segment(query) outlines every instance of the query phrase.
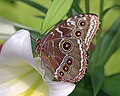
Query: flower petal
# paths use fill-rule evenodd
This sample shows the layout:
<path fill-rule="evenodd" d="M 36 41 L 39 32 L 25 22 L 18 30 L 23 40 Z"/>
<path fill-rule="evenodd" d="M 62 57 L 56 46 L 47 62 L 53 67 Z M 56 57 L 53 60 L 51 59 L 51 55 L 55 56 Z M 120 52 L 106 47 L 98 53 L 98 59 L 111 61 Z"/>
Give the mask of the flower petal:
<path fill-rule="evenodd" d="M 56 96 L 57 93 L 57 96 L 67 96 L 74 90 L 75 86 L 75 84 L 67 82 L 59 82 L 51 81 L 47 81 L 47 83 L 50 87 L 50 89 L 49 96 Z"/>
<path fill-rule="evenodd" d="M 14 70 L 18 68 L 22 68 L 23 66 L 27 68 L 28 64 L 27 63 L 31 64 L 38 72 L 42 73 L 42 75 L 44 79 L 44 80 L 48 85 L 50 89 L 50 91 L 49 96 L 56 96 L 56 93 L 59 96 L 66 96 L 70 94 L 73 90 L 75 88 L 75 84 L 66 82 L 60 82 L 52 81 L 51 78 L 47 78 L 49 77 L 45 75 L 45 71 L 41 67 L 40 68 L 41 64 L 36 64 L 36 63 L 33 58 L 32 53 L 31 43 L 30 39 L 30 35 L 28 31 L 24 30 L 21 30 L 19 31 L 10 37 L 5 43 L 2 48 L 0 56 L 0 67 L 1 65 L 3 69 L 5 67 L 8 66 L 9 68 L 12 67 L 11 70 L 14 66 L 15 69 Z M 14 92 L 15 90 L 14 88 L 14 91 L 10 91 L 15 87 L 12 87 L 7 90 L 11 89 L 9 92 Z M 6 92 L 7 89 L 5 89 Z M 26 65 L 25 63 L 26 61 Z M 22 69 L 21 71 L 23 71 Z M 9 72 L 8 70 L 7 72 Z M 8 83 L 7 85 L 9 85 Z M 3 88 L 2 86 L 1 88 Z M 26 95 L 26 92 L 25 93 Z"/>
<path fill-rule="evenodd" d="M 75 84 L 73 83 L 65 82 L 61 82 L 57 81 L 59 82 L 55 81 L 51 81 L 53 80 L 53 75 L 46 69 L 44 65 L 43 64 L 41 69 L 41 66 L 38 66 L 39 69 L 41 74 L 42 74 L 43 79 L 49 87 L 49 96 L 56 96 L 57 93 L 57 96 L 67 96 L 74 90 L 75 86 Z M 40 61 L 37 57 L 36 59 L 36 63 L 39 65 L 41 65 Z"/>
<path fill-rule="evenodd" d="M 3 45 L 1 50 L 0 59 L 0 77 L 1 75 L 0 82 L 0 96 L 26 96 L 26 95 L 30 96 L 34 93 L 35 94 L 36 92 L 37 87 L 39 87 L 43 82 L 40 74 L 32 68 L 32 66 L 37 69 L 37 64 L 36 64 L 32 55 L 31 44 L 30 39 L 30 35 L 28 31 L 24 30 L 21 30 L 11 36 Z M 29 64 L 29 62 L 32 65 L 31 67 Z M 40 95 L 33 95 L 34 96 L 38 96 Z"/>
<path fill-rule="evenodd" d="M 0 80 L 0 84 L 7 82 L 10 80 L 13 80 L 11 79 L 16 78 L 29 71 L 32 69 L 34 69 L 28 64 L 30 64 L 37 70 L 38 70 L 37 65 L 34 60 L 32 54 L 31 43 L 30 39 L 30 35 L 28 31 L 24 30 L 21 30 L 19 31 L 14 34 L 3 44 L 0 55 L 0 75 L 2 78 Z"/>
<path fill-rule="evenodd" d="M 0 96 L 40 96 L 40 94 L 45 94 L 42 92 L 46 92 L 44 91 L 49 89 L 43 86 L 46 86 L 44 82 L 43 82 L 41 77 L 38 73 L 38 72 L 34 70 L 30 70 L 32 71 L 26 73 L 20 77 L 18 78 L 16 78 L 10 81 L 0 85 Z M 37 95 L 38 91 L 37 93 L 38 90 L 36 90 L 39 86 L 42 87 L 38 89 L 45 88 L 47 89 L 45 89 L 39 90 L 39 95 L 38 93 Z"/>
<path fill-rule="evenodd" d="M 2 18 L 0 18 L 0 39 L 6 39 L 11 35 L 9 34 L 13 34 L 15 31 L 15 29 L 12 24 L 9 23 L 11 22 L 8 22 Z"/>
<path fill-rule="evenodd" d="M 1 76 L 0 80 L 0 84 L 2 84 L 9 81 L 13 80 L 14 78 L 18 78 L 26 73 L 30 72 L 30 71 L 34 69 L 29 65 L 25 64 L 25 66 L 18 67 L 8 66 L 9 65 L 4 65 L 4 63 L 3 61 L 1 65 L 1 61 L 0 63 L 0 78 Z M 20 63 L 18 64 L 23 64 L 23 61 L 22 63 L 18 62 Z M 26 67 L 26 65 L 27 65 L 27 66 Z"/>
<path fill-rule="evenodd" d="M 19 62 L 26 62 L 32 65 L 32 67 L 36 69 L 37 70 L 38 70 L 37 68 L 37 64 L 35 62 L 33 58 L 31 44 L 30 35 L 29 31 L 25 30 L 21 30 L 19 31 L 18 31 L 9 38 L 2 47 L 2 48 L 0 56 L 1 62 L 2 60 L 5 64 L 6 61 L 6 65 L 14 66 L 18 67 L 16 66 L 23 66 L 19 64 L 16 63 Z M 9 63 L 10 62 L 12 63 Z"/>

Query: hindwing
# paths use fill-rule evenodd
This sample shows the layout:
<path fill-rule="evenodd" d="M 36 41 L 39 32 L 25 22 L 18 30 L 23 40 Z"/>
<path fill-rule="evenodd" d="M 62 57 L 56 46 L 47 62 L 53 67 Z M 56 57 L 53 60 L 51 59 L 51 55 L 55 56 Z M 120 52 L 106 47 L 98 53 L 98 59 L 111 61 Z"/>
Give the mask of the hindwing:
<path fill-rule="evenodd" d="M 48 69 L 52 72 L 52 75 L 53 73 L 55 77 L 59 80 L 70 82 L 76 82 L 80 80 L 81 80 L 85 73 L 87 62 L 87 58 L 86 49 L 84 44 L 81 39 L 77 38 L 74 38 L 66 37 L 64 38 L 54 39 L 51 41 L 47 42 L 43 45 L 43 49 L 41 53 L 41 56 L 40 56 Z"/>

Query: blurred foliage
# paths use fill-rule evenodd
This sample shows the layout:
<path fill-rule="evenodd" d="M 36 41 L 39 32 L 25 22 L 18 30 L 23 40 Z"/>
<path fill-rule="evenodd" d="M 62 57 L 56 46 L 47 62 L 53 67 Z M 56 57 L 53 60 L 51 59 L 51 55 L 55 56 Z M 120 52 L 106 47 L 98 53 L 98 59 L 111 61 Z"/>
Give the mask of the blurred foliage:
<path fill-rule="evenodd" d="M 42 39 L 44 33 L 48 32 L 54 26 L 63 19 L 65 18 L 83 13 L 94 13 L 98 15 L 100 19 L 101 23 L 101 25 L 99 31 L 96 36 L 94 40 L 95 45 L 95 49 L 93 53 L 89 50 L 90 57 L 89 55 L 89 61 L 88 68 L 87 72 L 85 76 L 81 81 L 76 84 L 77 85 L 75 89 L 69 96 L 119 96 L 120 94 L 120 59 L 119 61 L 120 53 L 120 0 L 1 0 L 0 3 L 0 16 L 6 19 L 19 24 L 26 26 L 31 33 L 31 35 L 35 38 L 40 37 L 40 35 Z M 19 25 L 15 25 L 16 30 L 23 28 Z M 33 51 L 35 47 L 35 43 L 33 40 L 32 42 Z M 42 35 L 38 34 L 42 32 Z"/>

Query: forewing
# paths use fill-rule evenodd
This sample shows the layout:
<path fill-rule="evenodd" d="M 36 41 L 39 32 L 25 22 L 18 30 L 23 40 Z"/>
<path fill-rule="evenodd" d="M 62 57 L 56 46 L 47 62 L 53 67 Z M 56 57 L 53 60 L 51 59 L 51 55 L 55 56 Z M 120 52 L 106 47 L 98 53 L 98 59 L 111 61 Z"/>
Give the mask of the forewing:
<path fill-rule="evenodd" d="M 56 26 L 47 34 L 43 40 L 45 42 L 46 42 L 52 39 L 57 38 L 69 37 L 80 38 L 83 40 L 86 46 L 86 49 L 87 51 L 95 35 L 99 28 L 100 24 L 98 16 L 94 14 L 82 14 L 80 15 L 71 17 L 63 21 Z M 49 35 L 53 34 L 52 35 L 52 36 Z"/>
<path fill-rule="evenodd" d="M 72 36 L 76 38 L 81 38 L 84 42 L 86 46 L 86 49 L 87 51 L 89 47 L 91 42 L 92 42 L 93 39 L 95 35 L 99 28 L 100 23 L 99 20 L 98 16 L 94 14 L 80 14 L 82 15 L 72 17 L 68 19 L 67 18 L 67 22 L 66 25 L 67 23 L 67 28 L 71 29 L 72 31 Z"/>

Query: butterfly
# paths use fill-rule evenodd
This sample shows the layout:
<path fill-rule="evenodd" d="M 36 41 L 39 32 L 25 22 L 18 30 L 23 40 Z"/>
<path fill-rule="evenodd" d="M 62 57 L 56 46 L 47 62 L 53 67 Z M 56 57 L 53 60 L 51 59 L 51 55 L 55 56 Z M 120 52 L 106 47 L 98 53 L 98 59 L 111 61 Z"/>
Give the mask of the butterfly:
<path fill-rule="evenodd" d="M 92 41 L 99 28 L 100 23 L 99 20 L 98 16 L 94 14 L 82 14 L 80 15 L 71 17 L 61 22 L 48 32 L 42 40 L 38 39 L 36 42 L 36 52 L 37 52 L 44 63 L 46 67 L 54 76 L 56 78 L 60 81 L 71 82 L 77 82 L 81 80 L 84 76 L 87 66 L 87 51 L 89 48 L 90 44 Z"/>

